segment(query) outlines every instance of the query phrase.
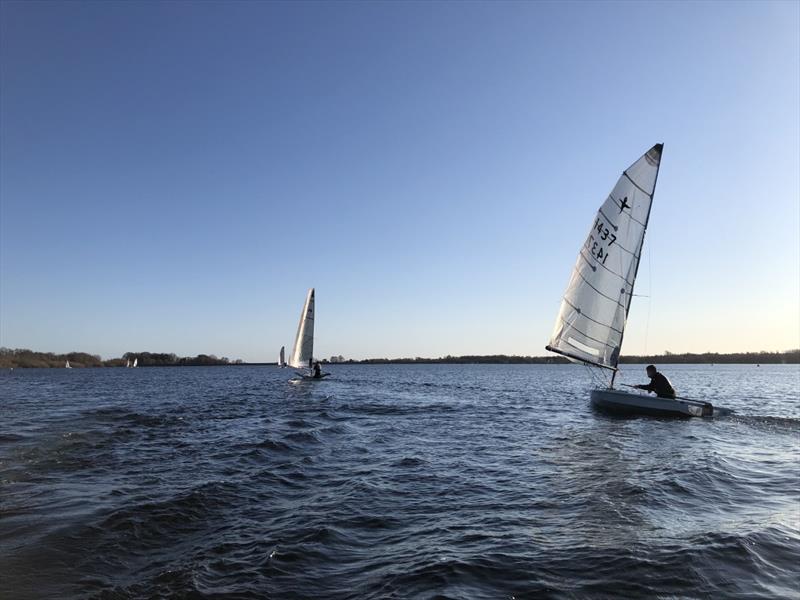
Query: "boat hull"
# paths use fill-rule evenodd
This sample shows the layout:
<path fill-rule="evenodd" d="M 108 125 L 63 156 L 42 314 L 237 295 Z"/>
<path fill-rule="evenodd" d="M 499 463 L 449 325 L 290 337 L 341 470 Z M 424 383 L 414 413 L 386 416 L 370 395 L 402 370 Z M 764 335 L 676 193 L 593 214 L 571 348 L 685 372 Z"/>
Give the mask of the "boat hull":
<path fill-rule="evenodd" d="M 660 416 L 665 417 L 693 417 L 712 416 L 714 408 L 710 403 L 690 402 L 678 399 L 672 399 L 627 392 L 611 389 L 597 389 L 591 391 L 591 399 L 593 406 L 602 410 L 619 414 Z"/>

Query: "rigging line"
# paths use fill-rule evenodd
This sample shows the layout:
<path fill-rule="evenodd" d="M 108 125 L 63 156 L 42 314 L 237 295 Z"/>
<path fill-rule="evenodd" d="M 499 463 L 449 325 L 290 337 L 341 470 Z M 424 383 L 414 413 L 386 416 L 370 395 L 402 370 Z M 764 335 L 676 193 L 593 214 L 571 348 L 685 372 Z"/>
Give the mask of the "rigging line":
<path fill-rule="evenodd" d="M 607 343 L 592 337 L 588 335 L 578 328 L 573 324 L 567 321 L 559 315 L 560 320 L 566 325 L 568 326 L 570 331 L 576 332 L 582 336 L 597 343 L 610 348 L 615 348 L 616 346 Z M 581 349 L 576 346 L 572 346 L 579 349 Z M 567 344 L 569 341 L 567 338 Z"/>
<path fill-rule="evenodd" d="M 641 191 L 651 199 L 652 199 L 652 194 L 643 189 L 637 182 L 633 180 L 627 172 L 627 170 L 623 171 L 623 175 L 638 189 Z"/>
<path fill-rule="evenodd" d="M 593 386 L 598 387 L 608 386 L 608 380 L 602 376 L 606 373 L 603 371 L 598 371 L 594 369 L 587 363 L 583 363 L 584 368 L 588 371 Z"/>
<path fill-rule="evenodd" d="M 599 325 L 606 327 L 611 330 L 617 333 L 622 334 L 622 332 L 616 329 L 612 326 L 601 322 L 587 316 L 581 309 L 574 305 L 565 297 L 562 300 L 575 310 L 583 317 Z"/>
<path fill-rule="evenodd" d="M 605 294 L 596 288 L 584 277 L 580 271 L 580 269 L 576 269 L 575 271 L 587 285 L 601 296 L 615 303 L 624 309 L 627 308 L 618 300 L 610 297 Z M 623 289 L 623 293 L 626 293 Z"/>
<path fill-rule="evenodd" d="M 649 330 L 649 324 L 651 315 L 652 303 L 650 299 L 652 295 L 652 277 L 651 254 L 650 247 L 648 247 L 648 308 L 646 320 L 644 351 L 647 356 L 647 350 Z"/>

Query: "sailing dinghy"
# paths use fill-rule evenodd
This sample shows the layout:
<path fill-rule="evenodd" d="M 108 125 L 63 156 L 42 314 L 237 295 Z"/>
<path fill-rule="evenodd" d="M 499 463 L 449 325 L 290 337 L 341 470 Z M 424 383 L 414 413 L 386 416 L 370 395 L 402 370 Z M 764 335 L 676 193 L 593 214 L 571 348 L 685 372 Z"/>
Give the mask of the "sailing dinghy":
<path fill-rule="evenodd" d="M 593 389 L 590 394 L 593 405 L 608 411 L 665 416 L 711 416 L 715 410 L 710 403 L 687 399 L 654 397 L 641 393 L 632 393 L 614 389 L 624 331 L 629 311 L 662 156 L 663 144 L 656 144 L 624 172 L 598 211 L 587 238 L 581 249 L 564 295 L 551 339 L 546 349 L 576 362 L 613 371 L 608 389 Z"/>
<path fill-rule="evenodd" d="M 280 368 L 284 368 L 288 365 L 287 364 L 285 360 L 285 346 L 282 346 L 279 353 L 278 366 Z"/>
<path fill-rule="evenodd" d="M 313 377 L 312 368 L 314 362 L 313 355 L 314 331 L 315 299 L 315 291 L 312 287 L 308 293 L 300 318 L 293 350 L 289 362 L 289 366 L 298 369 L 304 369 L 300 372 L 295 373 L 303 379 L 321 379 Z M 330 373 L 323 373 L 322 377 L 328 376 Z"/>

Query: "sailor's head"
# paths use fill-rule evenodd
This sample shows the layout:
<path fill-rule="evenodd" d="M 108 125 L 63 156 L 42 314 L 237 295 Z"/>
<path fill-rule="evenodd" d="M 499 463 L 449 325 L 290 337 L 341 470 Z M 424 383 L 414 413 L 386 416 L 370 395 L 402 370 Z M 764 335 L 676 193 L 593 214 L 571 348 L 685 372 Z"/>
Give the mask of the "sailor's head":
<path fill-rule="evenodd" d="M 647 375 L 651 378 L 655 377 L 657 370 L 655 366 L 651 364 L 646 367 L 646 371 Z"/>

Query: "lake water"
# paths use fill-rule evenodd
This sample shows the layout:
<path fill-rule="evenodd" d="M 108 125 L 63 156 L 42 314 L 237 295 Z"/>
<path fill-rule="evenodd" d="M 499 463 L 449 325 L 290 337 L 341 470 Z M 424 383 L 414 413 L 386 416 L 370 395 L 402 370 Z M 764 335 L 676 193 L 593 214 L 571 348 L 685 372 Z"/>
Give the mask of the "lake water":
<path fill-rule="evenodd" d="M 680 393 L 734 409 L 736 414 L 712 419 L 619 418 L 592 411 L 588 398 L 593 372 L 578 365 L 332 365 L 330 380 L 290 384 L 291 371 L 268 367 L 17 370 L 0 372 L 0 598 L 518 598 L 800 598 L 800 366 L 664 365 L 662 369 Z M 623 382 L 645 383 L 643 365 L 625 365 Z"/>

